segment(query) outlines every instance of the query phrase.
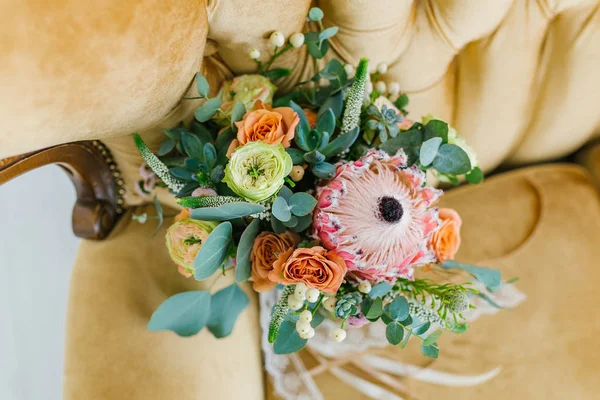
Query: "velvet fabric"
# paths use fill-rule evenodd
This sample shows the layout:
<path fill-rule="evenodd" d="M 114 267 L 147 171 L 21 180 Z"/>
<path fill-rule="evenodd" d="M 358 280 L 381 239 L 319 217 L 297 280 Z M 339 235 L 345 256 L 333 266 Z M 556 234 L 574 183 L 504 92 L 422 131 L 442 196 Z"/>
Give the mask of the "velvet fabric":
<path fill-rule="evenodd" d="M 162 130 L 191 119 L 199 100 L 181 100 L 194 94 L 194 74 L 200 70 L 208 77 L 214 96 L 224 78 L 256 69 L 247 55 L 249 47 L 258 47 L 265 58 L 271 50 L 267 39 L 270 32 L 279 29 L 286 36 L 307 29 L 306 14 L 311 5 L 319 5 L 325 12 L 324 26 L 340 26 L 329 55 L 355 65 L 361 56 L 370 57 L 372 66 L 385 61 L 391 68 L 381 79 L 396 82 L 410 95 L 409 117 L 416 120 L 430 112 L 447 120 L 475 147 L 484 170 L 549 160 L 569 154 L 597 135 L 600 125 L 600 1 L 596 0 L 273 0 L 102 0 L 93 2 L 24 0 L 3 5 L 3 23 L 0 27 L 0 122 L 0 158 L 72 140 L 101 139 L 109 146 L 125 178 L 129 212 L 143 212 L 149 199 L 134 192 L 141 161 L 130 134 L 137 130 L 155 150 L 162 139 Z M 463 216 L 463 245 L 458 259 L 499 267 L 509 276 L 520 276 L 519 288 L 530 297 L 519 309 L 478 320 L 466 336 L 443 336 L 441 358 L 434 367 L 451 372 L 475 373 L 498 363 L 507 366 L 501 376 L 481 387 L 456 390 L 411 382 L 420 398 L 551 398 L 594 398 L 600 389 L 595 379 L 593 357 L 600 349 L 590 317 L 595 311 L 593 299 L 600 245 L 596 232 L 600 221 L 599 196 L 587 176 L 577 167 L 553 166 L 528 169 L 493 178 L 482 185 L 450 191 L 442 203 L 456 208 Z M 260 399 L 267 395 L 263 385 L 256 303 L 242 316 L 230 338 L 217 341 L 205 332 L 193 338 L 181 339 L 170 333 L 150 333 L 144 328 L 150 314 L 163 300 L 177 291 L 210 285 L 183 279 L 169 260 L 163 242 L 164 230 L 152 237 L 154 227 L 131 222 L 129 213 L 105 243 L 83 242 L 73 273 L 70 299 L 65 378 L 65 399 Z M 276 66 L 292 68 L 293 74 L 278 84 L 283 91 L 315 73 L 313 63 L 302 47 L 279 58 Z M 327 399 L 360 399 L 326 374 L 319 383 Z M 155 191 L 163 203 L 174 206 L 172 199 L 165 191 Z M 398 357 L 420 360 L 409 351 Z M 216 282 L 224 286 L 230 276 Z"/>

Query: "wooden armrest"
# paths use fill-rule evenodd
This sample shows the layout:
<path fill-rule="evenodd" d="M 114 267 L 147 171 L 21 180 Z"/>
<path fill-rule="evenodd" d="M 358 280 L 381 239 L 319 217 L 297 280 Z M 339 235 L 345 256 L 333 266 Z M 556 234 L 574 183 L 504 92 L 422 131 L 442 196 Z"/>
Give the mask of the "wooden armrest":
<path fill-rule="evenodd" d="M 36 168 L 50 164 L 56 164 L 64 169 L 76 188 L 77 200 L 73 211 L 72 222 L 74 234 L 81 238 L 97 240 L 101 240 L 107 237 L 123 212 L 123 181 L 108 149 L 100 141 L 83 141 L 64 144 L 25 154 L 5 159 L 0 159 L 0 185 Z"/>

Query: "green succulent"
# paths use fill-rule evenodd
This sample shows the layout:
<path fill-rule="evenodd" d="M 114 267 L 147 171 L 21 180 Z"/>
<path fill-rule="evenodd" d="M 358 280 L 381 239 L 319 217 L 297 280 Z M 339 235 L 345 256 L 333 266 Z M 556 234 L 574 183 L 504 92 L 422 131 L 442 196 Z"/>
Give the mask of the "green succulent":
<path fill-rule="evenodd" d="M 355 292 L 353 293 L 349 293 L 344 295 L 337 301 L 335 309 L 335 315 L 336 317 L 344 320 L 354 315 L 358 314 L 359 310 L 359 305 L 361 301 L 361 295 Z"/>

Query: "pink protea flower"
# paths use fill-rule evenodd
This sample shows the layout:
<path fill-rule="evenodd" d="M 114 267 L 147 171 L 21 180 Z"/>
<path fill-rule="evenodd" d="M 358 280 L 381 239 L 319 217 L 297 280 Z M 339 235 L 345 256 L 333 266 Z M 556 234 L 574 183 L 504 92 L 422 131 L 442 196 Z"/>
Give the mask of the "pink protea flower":
<path fill-rule="evenodd" d="M 316 188 L 318 202 L 314 214 L 314 235 L 328 249 L 333 250 L 345 260 L 350 274 L 357 279 L 366 279 L 372 281 L 392 280 L 399 277 L 412 279 L 414 268 L 435 261 L 435 254 L 427 245 L 430 236 L 440 225 L 437 208 L 432 206 L 443 192 L 425 185 L 426 174 L 416 167 L 406 168 L 407 157 L 402 150 L 394 156 L 373 149 L 357 161 L 338 163 L 335 178 Z"/>

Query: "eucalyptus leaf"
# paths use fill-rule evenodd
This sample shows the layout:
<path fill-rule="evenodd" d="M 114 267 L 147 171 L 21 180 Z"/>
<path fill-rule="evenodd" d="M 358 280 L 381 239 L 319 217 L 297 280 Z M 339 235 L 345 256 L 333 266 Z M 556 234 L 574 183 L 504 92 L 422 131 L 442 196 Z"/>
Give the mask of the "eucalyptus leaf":
<path fill-rule="evenodd" d="M 471 170 L 471 165 L 469 157 L 463 149 L 458 146 L 451 144 L 443 144 L 439 149 L 436 157 L 433 162 L 433 167 L 438 171 L 443 174 L 461 175 L 467 173 Z"/>
<path fill-rule="evenodd" d="M 463 264 L 457 262 L 452 260 L 449 260 L 440 265 L 443 269 L 460 269 L 466 271 L 487 287 L 493 289 L 499 287 L 502 283 L 501 273 L 499 270 L 482 267 Z"/>
<path fill-rule="evenodd" d="M 419 325 L 419 326 L 412 328 L 412 332 L 416 335 L 421 335 L 427 332 L 429 329 L 431 325 L 430 321 L 425 323 Z"/>
<path fill-rule="evenodd" d="M 300 217 L 309 214 L 313 210 L 317 203 L 317 200 L 311 195 L 307 193 L 303 192 L 299 192 L 294 194 L 289 200 L 289 208 L 293 214 Z"/>
<path fill-rule="evenodd" d="M 163 156 L 169 153 L 175 148 L 176 144 L 175 140 L 169 139 L 162 143 L 157 153 L 157 155 L 162 157 Z"/>
<path fill-rule="evenodd" d="M 409 308 L 408 303 L 405 297 L 401 296 L 395 299 L 385 307 L 385 311 L 389 314 L 391 318 L 397 321 L 402 321 L 406 319 L 409 315 Z"/>
<path fill-rule="evenodd" d="M 246 112 L 246 109 L 244 103 L 240 101 L 237 101 L 234 105 L 231 116 L 231 129 L 235 132 L 237 132 L 237 127 L 234 123 L 241 120 Z"/>
<path fill-rule="evenodd" d="M 382 302 L 384 301 L 380 298 L 372 299 L 368 298 L 364 298 L 361 304 L 361 310 L 362 312 L 368 320 L 374 320 L 378 318 L 382 315 L 383 311 L 383 307 Z"/>
<path fill-rule="evenodd" d="M 230 222 L 223 222 L 214 229 L 202 245 L 195 258 L 194 263 L 195 272 L 194 275 L 196 280 L 203 280 L 214 274 L 221 266 L 227 257 L 231 243 L 232 237 L 232 226 Z"/>
<path fill-rule="evenodd" d="M 251 275 L 251 264 L 250 257 L 255 240 L 260 231 L 260 219 L 254 219 L 246 228 L 243 232 L 240 239 L 237 250 L 236 257 L 237 264 L 235 274 L 235 278 L 236 282 L 243 282 L 249 279 Z"/>
<path fill-rule="evenodd" d="M 412 334 L 410 330 L 406 330 L 404 337 L 400 345 L 401 348 L 404 349 L 408 343 L 409 340 Z"/>
<path fill-rule="evenodd" d="M 194 219 L 206 221 L 225 221 L 247 216 L 263 212 L 266 209 L 261 205 L 243 202 L 234 202 L 232 203 L 224 204 L 218 207 L 205 207 L 192 210 L 191 217 Z"/>
<path fill-rule="evenodd" d="M 194 114 L 196 119 L 200 122 L 205 122 L 211 119 L 221 106 L 221 99 L 217 97 L 218 98 L 211 98 L 207 100 L 196 110 Z"/>
<path fill-rule="evenodd" d="M 443 332 L 442 330 L 437 330 L 428 335 L 427 338 L 423 341 L 423 345 L 426 346 L 430 346 L 436 343 L 437 339 L 440 337 Z"/>
<path fill-rule="evenodd" d="M 393 287 L 394 286 L 386 282 L 382 282 L 372 287 L 372 288 L 370 292 L 368 294 L 370 298 L 382 297 L 386 295 Z"/>
<path fill-rule="evenodd" d="M 323 16 L 324 16 L 323 12 L 320 8 L 316 7 L 312 7 L 309 11 L 309 12 L 308 16 L 311 21 L 318 21 L 322 20 Z"/>
<path fill-rule="evenodd" d="M 284 223 L 290 221 L 292 216 L 290 208 L 286 200 L 282 197 L 277 197 L 274 202 L 272 206 L 272 215 L 276 218 Z"/>
<path fill-rule="evenodd" d="M 474 167 L 466 176 L 466 180 L 471 184 L 478 184 L 482 182 L 484 178 L 484 176 L 482 170 L 478 167 Z"/>
<path fill-rule="evenodd" d="M 386 337 L 389 343 L 393 345 L 397 345 L 401 343 L 404 335 L 404 327 L 397 322 L 393 321 L 387 325 L 386 330 Z"/>
<path fill-rule="evenodd" d="M 434 137 L 427 140 L 422 144 L 420 152 L 420 162 L 423 166 L 427 166 L 431 164 L 437 155 L 438 150 L 442 143 L 442 137 Z"/>
<path fill-rule="evenodd" d="M 311 168 L 312 173 L 318 178 L 323 179 L 330 179 L 334 177 L 336 170 L 335 166 L 331 164 L 326 162 L 321 163 L 312 165 Z"/>
<path fill-rule="evenodd" d="M 305 231 L 311 224 L 313 220 L 312 215 L 309 214 L 301 217 L 297 217 L 298 221 L 297 225 L 292 228 L 293 231 L 299 233 Z"/>
<path fill-rule="evenodd" d="M 339 28 L 335 26 L 333 27 L 331 27 L 327 28 L 319 33 L 319 39 L 322 41 L 326 40 L 334 36 L 339 30 Z"/>
<path fill-rule="evenodd" d="M 434 119 L 429 121 L 423 128 L 424 136 L 424 140 L 426 141 L 432 138 L 437 137 L 441 138 L 444 143 L 448 143 L 448 134 L 449 128 L 447 123 L 443 121 Z"/>
<path fill-rule="evenodd" d="M 187 181 L 191 181 L 195 178 L 193 178 L 193 173 L 189 170 L 185 168 L 181 167 L 175 167 L 168 170 L 173 177 Z"/>
<path fill-rule="evenodd" d="M 288 221 L 282 221 L 283 225 L 284 225 L 289 228 L 295 228 L 298 224 L 299 220 L 297 216 L 292 215 Z"/>
<path fill-rule="evenodd" d="M 282 187 L 278 193 L 278 197 L 283 197 L 287 202 L 293 195 L 293 191 L 292 193 L 291 189 L 286 186 L 282 186 Z"/>
<path fill-rule="evenodd" d="M 194 335 L 200 331 L 207 323 L 210 317 L 211 303 L 211 297 L 209 292 L 205 291 L 189 291 L 176 294 L 165 300 L 152 315 L 147 327 L 151 331 L 157 331 L 170 330 L 181 336 L 185 337 Z"/>
<path fill-rule="evenodd" d="M 423 133 L 417 129 L 412 129 L 404 132 L 401 132 L 394 138 L 388 140 L 380 146 L 380 149 L 391 155 L 395 155 L 402 148 L 408 157 L 408 165 L 412 165 L 416 163 L 418 159 L 418 153 L 423 142 Z"/>
<path fill-rule="evenodd" d="M 186 153 L 189 157 L 198 159 L 203 161 L 202 144 L 199 138 L 195 135 L 191 133 L 185 132 L 181 135 L 183 147 Z"/>
<path fill-rule="evenodd" d="M 271 225 L 274 232 L 280 234 L 284 233 L 286 230 L 286 226 L 280 221 L 276 218 L 271 218 Z"/>
<path fill-rule="evenodd" d="M 208 322 L 207 327 L 212 334 L 217 338 L 222 338 L 230 335 L 237 319 L 239 315 L 249 304 L 249 299 L 245 292 L 239 288 L 235 283 L 215 293 L 212 297 L 210 310 L 210 318 Z"/>
<path fill-rule="evenodd" d="M 421 346 L 421 352 L 427 357 L 436 359 L 439 355 L 439 348 L 437 344 L 434 344 L 430 346 L 425 346 L 423 343 Z"/>
<path fill-rule="evenodd" d="M 301 339 L 296 330 L 295 323 L 288 320 L 282 323 L 279 329 L 279 332 L 273 346 L 274 354 L 289 354 L 299 352 L 306 344 L 308 340 Z"/>
<path fill-rule="evenodd" d="M 215 165 L 217 156 L 217 152 L 216 149 L 212 143 L 206 143 L 203 148 L 203 159 L 207 166 L 208 166 L 209 170 L 213 169 Z"/>
<path fill-rule="evenodd" d="M 209 93 L 209 85 L 207 80 L 202 74 L 198 73 L 196 73 L 196 84 L 197 90 L 200 96 L 203 97 L 207 97 Z"/>

